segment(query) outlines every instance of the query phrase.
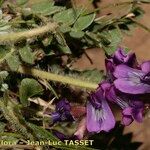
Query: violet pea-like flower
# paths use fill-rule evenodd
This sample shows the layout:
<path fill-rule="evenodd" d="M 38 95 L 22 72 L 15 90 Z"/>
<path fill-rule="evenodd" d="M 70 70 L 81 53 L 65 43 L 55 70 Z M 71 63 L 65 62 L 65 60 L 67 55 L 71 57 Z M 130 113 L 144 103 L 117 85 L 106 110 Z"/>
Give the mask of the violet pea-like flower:
<path fill-rule="evenodd" d="M 70 112 L 71 111 L 71 107 L 69 103 L 66 99 L 63 99 L 59 101 L 56 105 L 56 111 L 51 114 L 51 115 L 53 122 L 54 123 L 58 122 L 61 121 L 59 122 L 64 121 L 74 121 L 74 119 Z"/>
<path fill-rule="evenodd" d="M 114 73 L 113 73 L 116 78 L 116 80 L 114 82 L 115 87 L 122 92 L 130 94 L 141 94 L 150 93 L 150 66 L 149 68 L 150 62 L 147 62 L 147 64 L 140 66 L 142 67 L 141 69 L 143 70 L 134 69 L 125 65 L 118 65 L 115 69 Z M 145 65 L 148 66 L 146 69 Z"/>
<path fill-rule="evenodd" d="M 130 102 L 129 103 L 128 107 L 124 108 L 122 112 L 122 124 L 126 125 L 130 125 L 133 121 L 134 120 L 135 120 L 140 123 L 141 122 L 143 121 L 143 115 L 144 105 L 142 101 L 134 101 L 134 100 Z"/>
<path fill-rule="evenodd" d="M 127 125 L 131 124 L 134 120 L 140 123 L 143 119 L 143 115 L 144 105 L 142 101 L 139 100 L 138 101 L 136 96 L 126 95 L 123 93 L 117 91 L 113 85 L 108 89 L 110 90 L 107 90 L 106 96 L 109 101 L 114 103 L 118 105 L 122 110 L 122 123 L 123 125 Z"/>
<path fill-rule="evenodd" d="M 87 118 L 86 122 L 87 126 L 87 130 L 90 132 L 95 132 L 97 133 L 101 131 L 105 131 L 107 132 L 113 128 L 114 128 L 115 124 L 115 119 L 109 106 L 106 99 L 105 92 L 110 86 L 110 84 L 106 82 L 102 83 L 101 83 L 95 93 L 94 91 L 90 96 L 89 102 L 87 104 Z"/>
<path fill-rule="evenodd" d="M 135 62 L 136 58 L 135 53 L 128 53 L 126 54 L 124 50 L 125 49 L 119 48 L 115 51 L 115 52 L 112 58 L 113 58 L 113 61 L 116 65 L 121 64 L 125 64 L 129 66 L 133 66 L 133 65 Z"/>
<path fill-rule="evenodd" d="M 128 53 L 126 54 L 124 50 L 125 49 L 119 48 L 118 48 L 112 56 L 108 56 L 108 59 L 105 60 L 105 64 L 107 72 L 107 76 L 110 81 L 113 81 L 114 79 L 113 73 L 115 69 L 116 66 L 122 64 L 124 64 L 128 66 L 133 67 L 136 61 L 136 58 L 135 53 Z"/>

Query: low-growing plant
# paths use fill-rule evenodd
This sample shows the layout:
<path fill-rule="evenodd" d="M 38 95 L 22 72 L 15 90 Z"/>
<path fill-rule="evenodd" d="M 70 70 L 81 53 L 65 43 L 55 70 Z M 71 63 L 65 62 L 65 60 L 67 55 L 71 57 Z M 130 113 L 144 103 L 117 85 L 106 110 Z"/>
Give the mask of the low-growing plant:
<path fill-rule="evenodd" d="M 145 109 L 146 97 L 150 92 L 150 61 L 139 64 L 134 53 L 129 53 L 129 48 L 122 46 L 121 42 L 125 34 L 130 34 L 134 27 L 140 27 L 150 33 L 149 28 L 139 22 L 140 17 L 145 13 L 141 6 L 145 3 L 149 4 L 150 0 L 133 0 L 110 3 L 104 6 L 97 6 L 97 1 L 93 0 L 89 1 L 94 7 L 90 10 L 84 6 L 77 6 L 72 0 L 0 0 L 0 102 L 0 148 L 5 149 L 57 149 L 72 150 L 77 148 L 81 150 L 96 149 L 136 149 L 142 144 L 139 142 L 131 142 L 132 134 L 123 135 L 123 125 L 128 125 L 134 121 L 142 122 Z M 106 73 L 102 70 L 95 69 L 81 70 L 77 68 L 73 68 L 73 64 L 85 53 L 90 62 L 92 61 L 86 52 L 89 49 L 94 50 L 93 48 L 100 48 L 104 51 L 105 55 Z M 110 104 L 117 105 L 121 108 L 122 114 L 122 121 L 116 124 L 115 118 L 110 108 Z M 93 145 L 87 146 L 76 141 L 86 139 L 94 140 Z M 105 15 L 101 15 L 102 10 L 111 9 L 110 13 Z M 70 140 L 78 143 L 65 143 L 64 140 Z M 4 142 L 15 141 L 15 144 L 4 144 Z"/>

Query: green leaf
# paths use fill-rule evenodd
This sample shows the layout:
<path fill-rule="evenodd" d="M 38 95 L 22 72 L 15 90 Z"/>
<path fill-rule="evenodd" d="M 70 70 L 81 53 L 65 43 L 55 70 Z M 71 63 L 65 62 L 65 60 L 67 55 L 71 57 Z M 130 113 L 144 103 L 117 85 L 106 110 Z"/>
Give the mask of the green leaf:
<path fill-rule="evenodd" d="M 0 122 L 0 133 L 3 133 L 5 128 L 6 124 L 2 122 Z"/>
<path fill-rule="evenodd" d="M 0 84 L 2 84 L 7 77 L 8 76 L 8 72 L 6 71 L 0 71 Z"/>
<path fill-rule="evenodd" d="M 51 35 L 49 35 L 49 36 L 42 40 L 42 42 L 45 47 L 51 44 L 52 40 L 53 40 L 53 36 Z"/>
<path fill-rule="evenodd" d="M 58 32 L 54 35 L 56 39 L 59 44 L 58 43 L 58 47 L 60 50 L 61 51 L 66 54 L 70 54 L 71 53 L 70 49 L 67 44 L 63 34 L 59 32 Z"/>
<path fill-rule="evenodd" d="M 5 0 L 0 0 L 0 7 L 1 7 L 4 1 Z"/>
<path fill-rule="evenodd" d="M 28 123 L 28 126 L 32 129 L 35 134 L 37 138 L 41 140 L 41 139 L 45 140 L 43 139 L 47 140 L 58 141 L 60 140 L 58 139 L 50 132 L 34 124 Z"/>
<path fill-rule="evenodd" d="M 71 27 L 67 25 L 64 25 L 64 24 L 59 27 L 61 28 L 59 28 L 62 33 L 66 33 L 70 31 L 71 31 Z"/>
<path fill-rule="evenodd" d="M 6 61 L 11 70 L 14 71 L 18 70 L 20 63 L 18 56 L 14 54 L 13 54 L 7 58 L 6 57 Z"/>
<path fill-rule="evenodd" d="M 122 36 L 121 32 L 118 28 L 114 28 L 110 30 L 109 29 L 107 33 L 106 31 L 102 33 L 101 34 L 106 37 L 106 40 L 107 38 L 110 42 L 111 43 L 107 45 L 103 43 L 103 47 L 107 54 L 110 55 L 114 53 L 121 42 L 122 40 Z"/>
<path fill-rule="evenodd" d="M 72 25 L 74 22 L 76 18 L 75 9 L 74 11 L 71 7 L 70 9 L 65 10 L 58 13 L 54 15 L 53 19 L 55 19 L 53 20 L 59 23 L 63 23 L 68 25 Z"/>
<path fill-rule="evenodd" d="M 48 9 L 50 10 L 46 13 L 44 14 L 48 15 L 51 15 L 59 12 L 64 10 L 66 8 L 59 6 L 54 6 Z"/>
<path fill-rule="evenodd" d="M 60 32 L 58 32 L 54 35 L 58 43 L 63 46 L 66 46 L 66 41 L 63 34 Z"/>
<path fill-rule="evenodd" d="M 43 93 L 43 89 L 42 86 L 34 79 L 26 78 L 22 80 L 21 83 L 19 90 L 19 92 L 20 100 L 23 106 L 28 106 L 29 104 L 28 98 L 36 95 L 41 95 Z"/>
<path fill-rule="evenodd" d="M 59 9 L 62 7 L 54 6 L 54 1 L 45 0 L 41 1 L 42 0 L 38 1 L 37 2 L 32 4 L 31 7 L 32 12 L 36 14 L 38 14 L 49 15 L 58 11 L 61 11 Z"/>
<path fill-rule="evenodd" d="M 146 3 L 150 3 L 150 0 L 140 0 L 140 2 Z"/>
<path fill-rule="evenodd" d="M 9 50 L 6 46 L 3 45 L 0 45 L 0 59 L 6 56 L 6 54 L 10 52 L 10 48 Z"/>
<path fill-rule="evenodd" d="M 76 38 L 78 39 L 83 37 L 84 36 L 84 32 L 82 31 L 72 31 L 69 33 L 71 37 Z"/>
<path fill-rule="evenodd" d="M 94 13 L 92 14 L 87 15 L 83 16 L 80 16 L 77 20 L 73 26 L 73 28 L 80 31 L 85 29 L 90 25 L 92 25 L 90 24 L 94 21 L 96 14 Z"/>
<path fill-rule="evenodd" d="M 19 5 L 23 5 L 27 3 L 29 1 L 27 0 L 16 0 L 16 4 Z"/>
<path fill-rule="evenodd" d="M 58 45 L 59 50 L 65 54 L 71 54 L 71 50 L 70 49 L 67 45 L 63 46 L 64 45 Z"/>
<path fill-rule="evenodd" d="M 34 61 L 35 57 L 33 53 L 31 51 L 30 47 L 26 46 L 24 47 L 19 50 L 19 54 L 20 54 L 22 60 L 27 63 L 30 64 L 34 64 Z"/>
<path fill-rule="evenodd" d="M 93 82 L 96 83 L 100 83 L 100 82 L 104 76 L 104 72 L 102 71 L 96 70 L 98 69 L 95 69 L 91 70 L 86 70 L 81 73 L 81 76 L 88 80 Z"/>

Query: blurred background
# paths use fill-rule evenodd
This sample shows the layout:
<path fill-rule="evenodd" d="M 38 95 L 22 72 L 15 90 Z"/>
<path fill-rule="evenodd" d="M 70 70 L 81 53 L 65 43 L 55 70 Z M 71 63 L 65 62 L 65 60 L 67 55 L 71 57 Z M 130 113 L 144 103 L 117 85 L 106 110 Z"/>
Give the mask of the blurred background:
<path fill-rule="evenodd" d="M 122 43 L 121 46 L 125 46 L 129 48 L 132 51 L 136 53 L 137 59 L 141 62 L 146 60 L 150 60 L 150 33 L 141 28 L 137 26 L 138 27 L 134 28 L 131 32 L 131 35 L 125 35 Z M 145 117 L 144 122 L 140 124 L 135 122 L 134 122 L 129 126 L 125 128 L 125 133 L 132 132 L 133 132 L 133 141 L 138 141 L 143 142 L 142 146 L 140 146 L 139 150 L 150 150 L 150 129 L 149 131 L 150 123 L 150 114 Z M 104 69 L 104 54 L 103 50 L 99 49 L 88 49 L 87 52 L 88 55 L 92 61 L 92 64 L 87 57 L 88 56 L 82 55 L 82 57 L 74 64 L 74 68 L 78 68 L 82 69 L 89 68 L 96 68 L 101 70 Z M 143 8 L 145 12 L 145 14 L 141 19 L 140 17 L 139 22 L 150 28 L 150 5 L 148 4 L 143 4 Z M 87 7 L 92 10 L 94 7 L 90 4 L 88 0 L 73 0 L 75 5 L 83 5 Z M 124 0 L 102 0 L 96 3 L 98 7 L 102 7 L 111 3 L 123 1 L 126 1 Z M 100 13 L 100 16 L 103 15 L 111 13 L 118 15 L 118 13 L 123 13 L 123 11 L 126 11 L 126 8 L 120 12 L 116 12 L 110 8 L 109 9 L 105 9 L 105 11 L 102 10 Z M 115 113 L 119 121 L 120 117 L 119 111 Z"/>

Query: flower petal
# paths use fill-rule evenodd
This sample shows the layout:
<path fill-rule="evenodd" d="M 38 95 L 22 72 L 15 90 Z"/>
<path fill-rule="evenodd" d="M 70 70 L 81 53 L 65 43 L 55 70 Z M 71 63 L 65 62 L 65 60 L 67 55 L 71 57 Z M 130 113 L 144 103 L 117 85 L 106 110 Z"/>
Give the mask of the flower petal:
<path fill-rule="evenodd" d="M 60 112 L 65 111 L 70 111 L 71 107 L 69 101 L 67 99 L 63 98 L 63 99 L 59 101 L 56 105 L 56 110 Z"/>
<path fill-rule="evenodd" d="M 116 87 L 112 86 L 108 89 L 110 90 L 107 90 L 105 95 L 106 95 L 107 100 L 111 102 L 116 102 L 117 97 L 116 93 L 115 88 Z"/>
<path fill-rule="evenodd" d="M 113 114 L 106 100 L 104 100 L 106 99 L 102 100 L 102 104 L 103 118 L 101 120 L 101 130 L 106 131 L 107 131 L 107 132 L 113 128 L 114 128 L 115 124 L 115 119 Z"/>
<path fill-rule="evenodd" d="M 57 121 L 61 121 L 61 117 L 60 113 L 56 112 L 53 112 L 51 115 L 53 122 L 54 123 L 59 122 Z"/>
<path fill-rule="evenodd" d="M 133 118 L 131 116 L 125 115 L 122 117 L 122 124 L 126 126 L 130 125 L 133 121 Z"/>
<path fill-rule="evenodd" d="M 135 69 L 132 68 L 125 65 L 120 65 L 116 66 L 114 73 L 113 73 L 116 78 L 124 78 L 135 77 L 139 77 L 144 75 L 144 74 L 141 70 Z"/>
<path fill-rule="evenodd" d="M 150 72 L 150 61 L 147 61 L 141 64 L 141 68 L 143 72 L 148 73 Z"/>
<path fill-rule="evenodd" d="M 119 48 L 118 47 L 117 51 L 115 51 L 113 59 L 116 65 L 117 64 L 121 64 L 121 63 L 125 64 L 129 66 L 133 66 L 134 63 L 136 59 L 135 53 L 128 53 L 126 54 L 124 50 L 125 49 Z"/>
<path fill-rule="evenodd" d="M 115 119 L 109 106 L 105 99 L 103 99 L 102 102 L 102 108 L 100 109 L 95 109 L 90 102 L 89 104 L 88 102 L 87 107 L 87 128 L 89 132 L 97 132 L 97 133 L 101 131 L 105 131 L 107 132 L 113 128 L 114 128 L 115 124 Z"/>
<path fill-rule="evenodd" d="M 143 120 L 143 109 L 139 110 L 135 111 L 137 110 L 133 110 L 133 118 L 138 122 L 142 122 Z"/>
<path fill-rule="evenodd" d="M 90 102 L 88 102 L 87 107 L 87 122 L 86 120 L 87 124 L 87 130 L 90 132 L 99 132 L 101 129 L 100 125 L 99 120 L 101 116 L 99 114 L 98 116 L 99 109 L 97 109 L 94 107 L 93 106 Z"/>
<path fill-rule="evenodd" d="M 150 85 L 138 82 L 139 81 L 134 81 L 130 80 L 127 78 L 123 78 L 119 79 L 116 79 L 114 82 L 115 87 L 122 92 L 130 94 L 139 94 L 150 93 Z"/>
<path fill-rule="evenodd" d="M 126 107 L 122 112 L 123 115 L 128 115 L 128 116 L 132 115 L 132 108 L 130 107 Z"/>

